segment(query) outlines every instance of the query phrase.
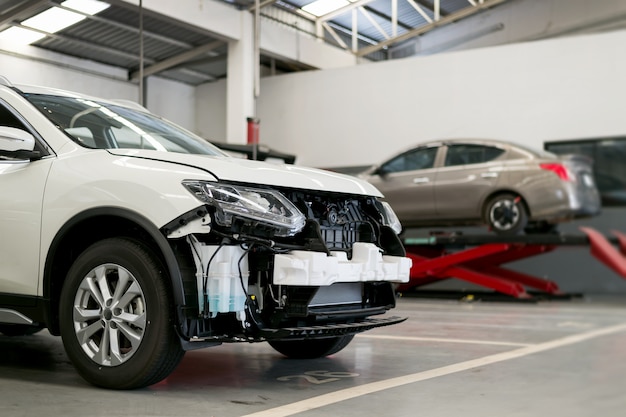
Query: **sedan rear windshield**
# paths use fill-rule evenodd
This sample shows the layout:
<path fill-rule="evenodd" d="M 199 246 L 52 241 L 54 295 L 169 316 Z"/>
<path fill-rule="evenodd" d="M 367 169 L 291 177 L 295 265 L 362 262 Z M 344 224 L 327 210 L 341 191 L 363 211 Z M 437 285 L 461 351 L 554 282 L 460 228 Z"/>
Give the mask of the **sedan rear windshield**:
<path fill-rule="evenodd" d="M 38 94 L 25 94 L 26 98 L 71 139 L 82 146 L 97 149 L 127 148 L 136 149 L 145 149 L 169 152 L 225 156 L 223 152 L 203 139 L 180 127 L 147 112 L 115 104 L 99 102 L 81 98 Z"/>

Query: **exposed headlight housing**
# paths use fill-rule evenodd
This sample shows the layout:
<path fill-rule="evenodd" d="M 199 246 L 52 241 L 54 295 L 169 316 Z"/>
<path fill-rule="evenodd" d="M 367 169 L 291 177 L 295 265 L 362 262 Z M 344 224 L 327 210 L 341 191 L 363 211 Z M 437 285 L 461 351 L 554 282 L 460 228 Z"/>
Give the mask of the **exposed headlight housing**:
<path fill-rule="evenodd" d="M 383 224 L 390 227 L 396 234 L 400 234 L 402 230 L 402 226 L 397 216 L 392 208 L 389 203 L 385 202 L 381 202 L 383 209 L 382 216 L 383 214 Z"/>
<path fill-rule="evenodd" d="M 280 193 L 276 191 L 243 186 L 239 186 L 201 181 L 195 181 L 189 180 L 182 183 L 192 194 L 201 201 L 216 206 L 215 220 L 220 226 L 229 227 L 233 224 L 233 219 L 241 219 L 248 222 L 258 222 L 272 227 L 275 231 L 274 235 L 282 237 L 295 235 L 305 226 L 305 217 L 292 202 Z"/>

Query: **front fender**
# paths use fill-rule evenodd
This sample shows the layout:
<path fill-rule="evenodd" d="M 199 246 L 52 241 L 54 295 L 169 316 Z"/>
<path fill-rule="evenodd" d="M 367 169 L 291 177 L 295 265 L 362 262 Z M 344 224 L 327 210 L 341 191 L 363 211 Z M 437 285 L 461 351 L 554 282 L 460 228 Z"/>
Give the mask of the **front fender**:
<path fill-rule="evenodd" d="M 104 207 L 113 208 L 139 214 L 158 229 L 184 213 L 188 212 L 202 204 L 180 183 L 186 179 L 214 181 L 215 177 L 201 170 L 171 163 L 110 155 L 106 150 L 82 150 L 62 157 L 55 161 L 50 171 L 45 190 L 42 217 L 41 260 L 45 258 L 55 236 L 72 218 L 86 212 Z"/>
<path fill-rule="evenodd" d="M 179 263 L 186 260 L 175 248 L 175 243 L 167 239 L 161 230 L 140 214 L 113 207 L 102 207 L 83 212 L 75 216 L 62 227 L 53 240 L 45 262 L 43 283 L 44 319 L 52 334 L 58 334 L 58 302 L 67 272 L 78 255 L 90 245 L 105 238 L 123 236 L 141 241 L 160 259 L 169 276 L 172 300 L 178 320 L 179 326 L 185 322 L 185 307 L 192 305 L 197 302 L 197 295 L 191 296 L 186 290 L 182 270 L 187 270 L 186 266 Z"/>

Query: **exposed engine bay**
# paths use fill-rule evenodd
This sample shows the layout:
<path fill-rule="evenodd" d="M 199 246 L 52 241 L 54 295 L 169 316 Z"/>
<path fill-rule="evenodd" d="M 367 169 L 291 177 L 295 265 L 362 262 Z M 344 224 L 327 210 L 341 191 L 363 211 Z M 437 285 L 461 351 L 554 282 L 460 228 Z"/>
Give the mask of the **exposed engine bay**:
<path fill-rule="evenodd" d="M 194 271 L 194 278 L 186 277 L 185 282 L 195 281 L 195 288 L 186 288 L 187 293 L 196 295 L 196 303 L 189 303 L 184 312 L 187 326 L 180 331 L 191 341 L 250 341 L 344 335 L 352 334 L 372 328 L 401 322 L 402 318 L 371 319 L 370 316 L 381 315 L 395 306 L 394 283 L 407 282 L 410 265 L 396 232 L 385 224 L 384 209 L 374 197 L 287 190 L 279 190 L 305 216 L 303 229 L 291 236 L 282 236 L 264 223 L 237 218 L 222 226 L 225 216 L 218 206 L 207 205 L 168 225 L 175 231 L 169 232 L 169 238 L 184 233 L 184 237 L 171 241 L 181 259 L 188 267 L 180 270 Z M 232 329 L 241 329 L 235 335 Z M 199 227 L 204 233 L 196 232 Z"/>

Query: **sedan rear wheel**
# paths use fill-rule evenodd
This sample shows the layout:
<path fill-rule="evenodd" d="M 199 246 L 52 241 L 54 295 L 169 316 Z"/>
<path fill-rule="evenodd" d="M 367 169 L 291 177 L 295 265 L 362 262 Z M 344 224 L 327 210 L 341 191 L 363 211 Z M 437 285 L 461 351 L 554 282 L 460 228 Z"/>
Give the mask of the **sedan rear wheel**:
<path fill-rule="evenodd" d="M 528 222 L 528 216 L 524 204 L 520 197 L 507 193 L 498 195 L 491 199 L 488 203 L 486 209 L 486 218 L 488 225 L 496 234 L 507 235 L 512 235 L 521 233 Z"/>
<path fill-rule="evenodd" d="M 153 384 L 168 376 L 179 363 L 184 353 L 175 333 L 172 321 L 172 309 L 162 265 L 146 246 L 139 242 L 121 238 L 114 238 L 95 243 L 80 255 L 70 269 L 62 290 L 60 302 L 60 323 L 62 339 L 68 355 L 81 376 L 94 385 L 116 389 L 133 389 Z"/>

